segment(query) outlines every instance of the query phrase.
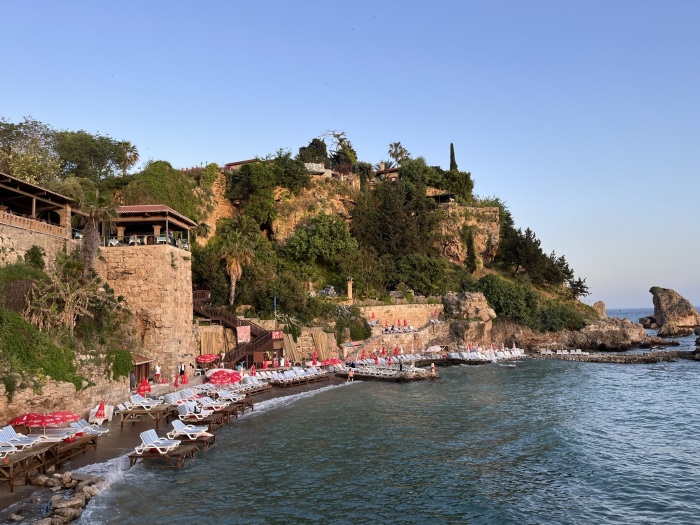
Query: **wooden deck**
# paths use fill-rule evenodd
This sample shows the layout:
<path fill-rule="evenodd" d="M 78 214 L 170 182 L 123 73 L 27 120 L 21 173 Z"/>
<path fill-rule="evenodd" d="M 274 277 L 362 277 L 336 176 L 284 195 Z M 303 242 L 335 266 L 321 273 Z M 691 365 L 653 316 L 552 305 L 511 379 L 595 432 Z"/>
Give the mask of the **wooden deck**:
<path fill-rule="evenodd" d="M 202 436 L 196 439 L 192 440 L 186 438 L 186 436 L 181 436 L 175 439 L 181 439 L 183 445 L 187 445 L 191 444 L 196 446 L 198 450 L 206 451 L 210 448 L 216 444 L 216 434 L 212 434 L 208 436 Z"/>
<path fill-rule="evenodd" d="M 142 463 L 148 460 L 158 460 L 164 463 L 161 467 L 166 468 L 179 468 L 183 466 L 186 459 L 193 459 L 198 448 L 196 444 L 188 444 L 182 443 L 172 451 L 164 454 L 156 452 L 145 452 L 142 454 L 133 453 L 128 456 L 130 461 L 129 469 L 141 460 Z"/>
<path fill-rule="evenodd" d="M 171 406 L 169 405 L 160 404 L 150 409 L 138 408 L 133 408 L 122 411 L 119 413 L 121 427 L 123 428 L 125 422 L 132 422 L 132 428 L 137 421 L 148 420 L 155 420 L 155 429 L 159 429 L 160 421 L 167 418 L 171 410 Z"/>
<path fill-rule="evenodd" d="M 68 442 L 63 441 L 55 442 L 38 443 L 22 451 L 6 455 L 7 462 L 0 460 L 0 482 L 7 481 L 13 493 L 16 482 L 21 479 L 27 485 L 30 473 L 37 470 L 45 474 L 48 468 L 55 467 L 81 453 L 85 454 L 88 448 L 96 448 L 99 436 L 95 435 L 85 435 Z"/>
<path fill-rule="evenodd" d="M 218 429 L 223 427 L 225 423 L 225 414 L 222 412 L 215 412 L 211 415 L 201 419 L 191 418 L 182 421 L 186 423 L 194 425 L 201 426 L 207 425 L 209 432 L 213 432 Z"/>

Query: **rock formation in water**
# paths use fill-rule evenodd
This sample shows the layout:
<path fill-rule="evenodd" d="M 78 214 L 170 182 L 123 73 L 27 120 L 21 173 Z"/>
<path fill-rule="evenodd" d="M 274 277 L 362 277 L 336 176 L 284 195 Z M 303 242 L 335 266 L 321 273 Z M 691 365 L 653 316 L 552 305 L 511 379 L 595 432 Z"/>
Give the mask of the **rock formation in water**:
<path fill-rule="evenodd" d="M 692 335 L 695 328 L 700 326 L 700 316 L 692 304 L 673 290 L 659 287 L 653 287 L 649 290 L 653 297 L 654 311 L 653 319 L 646 318 L 651 322 L 650 327 L 654 324 L 659 326 L 658 336 L 662 337 L 671 337 Z"/>

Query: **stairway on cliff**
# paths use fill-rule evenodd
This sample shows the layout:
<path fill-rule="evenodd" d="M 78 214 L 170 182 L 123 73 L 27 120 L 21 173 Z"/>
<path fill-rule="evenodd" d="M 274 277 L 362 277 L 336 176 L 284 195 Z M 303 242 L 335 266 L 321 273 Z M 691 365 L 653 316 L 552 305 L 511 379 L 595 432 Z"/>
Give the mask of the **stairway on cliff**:
<path fill-rule="evenodd" d="M 272 336 L 271 332 L 248 320 L 239 318 L 222 308 L 210 307 L 209 303 L 211 296 L 210 292 L 203 290 L 197 290 L 193 292 L 193 309 L 194 313 L 202 317 L 209 319 L 209 321 L 235 330 L 239 327 L 244 326 L 250 326 L 251 341 L 246 343 L 236 345 L 236 347 L 226 353 L 225 361 L 231 362 L 233 365 L 248 358 L 252 361 L 254 352 L 272 352 L 274 348 Z"/>

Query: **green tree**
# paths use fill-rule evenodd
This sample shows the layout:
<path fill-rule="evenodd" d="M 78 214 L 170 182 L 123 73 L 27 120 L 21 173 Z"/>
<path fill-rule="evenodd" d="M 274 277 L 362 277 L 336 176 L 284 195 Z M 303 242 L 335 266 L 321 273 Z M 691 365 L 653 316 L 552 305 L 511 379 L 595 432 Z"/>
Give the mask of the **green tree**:
<path fill-rule="evenodd" d="M 444 173 L 443 178 L 442 188 L 456 195 L 468 204 L 472 199 L 472 193 L 474 184 L 470 172 L 464 172 L 455 170 L 451 170 Z"/>
<path fill-rule="evenodd" d="M 220 251 L 214 243 L 209 243 L 205 246 L 201 247 L 197 244 L 193 244 L 192 249 L 192 283 L 194 289 L 211 291 L 211 303 L 215 306 L 220 306 L 228 303 L 230 287 L 227 277 L 227 271 L 225 259 L 222 258 Z"/>
<path fill-rule="evenodd" d="M 149 163 L 141 172 L 134 174 L 130 181 L 121 191 L 124 205 L 149 204 L 160 204 L 167 205 L 190 219 L 197 220 L 199 214 L 198 210 L 200 203 L 196 194 L 194 181 L 183 172 L 175 169 L 167 161 L 157 161 Z"/>
<path fill-rule="evenodd" d="M 235 300 L 236 284 L 242 273 L 243 266 L 247 265 L 254 259 L 256 244 L 260 234 L 256 224 L 249 217 L 243 216 L 233 220 L 221 220 L 217 225 L 217 234 L 215 241 L 219 251 L 219 255 L 226 261 L 226 267 L 230 278 L 229 305 L 233 305 Z"/>
<path fill-rule="evenodd" d="M 119 143 L 119 145 L 122 151 L 120 151 L 122 174 L 126 176 L 128 169 L 136 165 L 139 159 L 139 155 L 137 147 L 129 141 L 123 141 Z"/>
<path fill-rule="evenodd" d="M 326 168 L 330 167 L 330 162 L 325 141 L 318 138 L 314 138 L 310 142 L 308 146 L 300 147 L 297 158 L 304 163 L 322 163 Z"/>
<path fill-rule="evenodd" d="M 25 117 L 21 123 L 15 124 L 0 118 L 0 172 L 6 173 L 27 182 L 40 185 L 57 180 L 59 176 L 61 162 L 56 150 L 55 131 L 48 126 L 29 117 Z"/>
<path fill-rule="evenodd" d="M 290 151 L 279 150 L 273 160 L 272 168 L 276 185 L 288 188 L 292 193 L 297 194 L 303 189 L 309 185 L 311 178 L 310 174 L 304 165 L 303 161 L 293 158 Z"/>
<path fill-rule="evenodd" d="M 56 150 L 61 160 L 61 167 L 64 177 L 71 175 L 89 179 L 96 182 L 108 177 L 114 176 L 122 171 L 126 172 L 125 167 L 134 156 L 138 159 L 138 153 L 130 143 L 125 141 L 121 142 L 107 136 L 97 134 L 93 135 L 85 131 L 58 131 L 55 136 L 56 144 Z M 133 147 L 132 152 L 127 152 L 127 147 Z"/>
<path fill-rule="evenodd" d="M 336 215 L 321 214 L 302 224 L 298 225 L 294 233 L 286 243 L 286 250 L 294 260 L 313 262 L 328 267 L 334 264 L 339 256 L 353 252 L 358 248 L 357 241 L 352 237 L 346 224 L 341 218 Z"/>
<path fill-rule="evenodd" d="M 449 170 L 452 171 L 458 171 L 458 166 L 456 161 L 453 143 L 450 143 L 450 166 Z"/>
<path fill-rule="evenodd" d="M 395 264 L 395 268 L 389 285 L 395 288 L 399 283 L 403 283 L 418 293 L 426 295 L 431 295 L 446 292 L 445 288 L 447 273 L 447 265 L 445 259 L 438 257 L 432 257 L 424 254 L 412 253 L 404 256 L 398 259 Z"/>
<path fill-rule="evenodd" d="M 395 161 L 398 166 L 402 166 L 402 163 L 406 160 L 410 158 L 410 155 L 406 148 L 402 146 L 401 142 L 393 142 L 389 144 L 388 155 Z"/>
<path fill-rule="evenodd" d="M 368 188 L 368 183 L 374 176 L 372 165 L 366 162 L 357 162 L 355 170 L 359 177 L 360 181 L 360 190 L 365 192 Z"/>

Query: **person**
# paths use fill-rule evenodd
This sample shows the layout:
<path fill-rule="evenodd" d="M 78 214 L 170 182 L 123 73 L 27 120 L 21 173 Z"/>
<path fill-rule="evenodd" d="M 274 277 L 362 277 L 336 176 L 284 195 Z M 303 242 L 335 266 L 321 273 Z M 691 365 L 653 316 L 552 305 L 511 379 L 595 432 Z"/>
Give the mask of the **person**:
<path fill-rule="evenodd" d="M 182 380 L 184 375 L 185 375 L 186 370 L 185 366 L 183 362 L 180 362 L 180 363 L 178 367 L 178 371 L 180 378 L 180 382 L 182 385 Z"/>
<path fill-rule="evenodd" d="M 431 377 L 435 377 L 436 376 L 435 365 L 433 361 L 431 364 L 431 371 L 430 373 Z"/>
<path fill-rule="evenodd" d="M 399 371 L 402 372 L 403 368 L 403 361 L 399 361 Z"/>
<path fill-rule="evenodd" d="M 220 362 L 223 363 L 225 358 L 225 352 L 222 351 L 220 355 Z"/>
<path fill-rule="evenodd" d="M 133 369 L 130 373 L 130 390 L 135 390 L 136 386 L 136 378 L 134 370 Z"/>
<path fill-rule="evenodd" d="M 155 382 L 156 384 L 160 384 L 161 374 L 161 368 L 159 364 L 156 364 L 155 367 Z"/>
<path fill-rule="evenodd" d="M 350 369 L 348 372 L 348 377 L 346 382 L 354 382 L 354 368 L 350 368 Z"/>

